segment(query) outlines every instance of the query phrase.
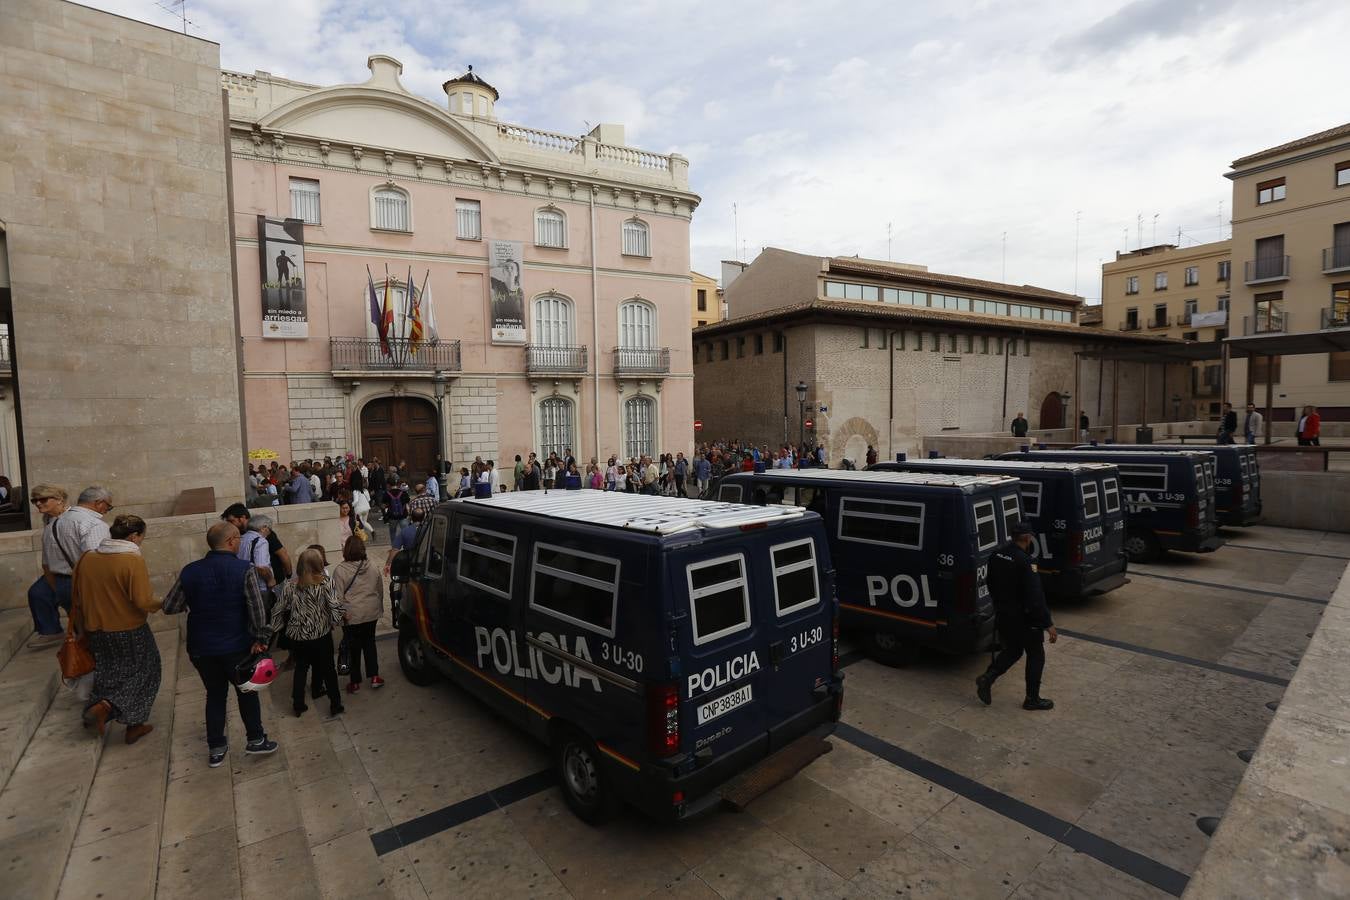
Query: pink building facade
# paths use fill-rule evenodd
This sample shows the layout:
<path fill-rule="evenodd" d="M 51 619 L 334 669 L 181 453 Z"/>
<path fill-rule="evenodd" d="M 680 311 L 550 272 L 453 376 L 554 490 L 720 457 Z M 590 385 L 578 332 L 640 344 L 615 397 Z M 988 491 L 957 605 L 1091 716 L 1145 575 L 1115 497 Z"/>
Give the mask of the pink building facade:
<path fill-rule="evenodd" d="M 446 83 L 446 105 L 434 104 L 403 89 L 397 60 L 373 55 L 366 83 L 315 88 L 260 73 L 223 75 L 230 100 L 232 183 L 247 445 L 291 459 L 353 453 L 430 468 L 439 458 L 457 467 L 478 456 L 496 460 L 508 477 L 514 455 L 572 448 L 579 460 L 692 449 L 692 365 L 688 313 L 690 220 L 699 198 L 689 191 L 687 161 L 624 146 L 621 126 L 601 125 L 587 136 L 573 137 L 501 123 L 495 119 L 496 91 L 472 73 Z M 393 320 L 382 341 L 375 319 L 383 321 L 387 297 Z M 422 341 L 413 336 L 414 318 L 421 323 Z"/>

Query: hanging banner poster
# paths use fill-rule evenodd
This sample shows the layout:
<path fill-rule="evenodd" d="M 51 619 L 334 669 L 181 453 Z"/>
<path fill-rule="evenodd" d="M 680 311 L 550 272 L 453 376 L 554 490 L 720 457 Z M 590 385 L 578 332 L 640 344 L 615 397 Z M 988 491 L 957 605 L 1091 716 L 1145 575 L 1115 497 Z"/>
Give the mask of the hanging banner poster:
<path fill-rule="evenodd" d="M 275 220 L 259 215 L 258 220 L 258 241 L 263 308 L 262 337 L 272 339 L 303 339 L 308 337 L 307 307 L 305 289 L 303 223 L 300 219 Z"/>
<path fill-rule="evenodd" d="M 523 269 L 523 242 L 492 240 L 488 242 L 488 258 L 489 264 L 491 341 L 495 344 L 524 344 L 526 340 L 524 312 L 525 308 L 522 279 Z"/>

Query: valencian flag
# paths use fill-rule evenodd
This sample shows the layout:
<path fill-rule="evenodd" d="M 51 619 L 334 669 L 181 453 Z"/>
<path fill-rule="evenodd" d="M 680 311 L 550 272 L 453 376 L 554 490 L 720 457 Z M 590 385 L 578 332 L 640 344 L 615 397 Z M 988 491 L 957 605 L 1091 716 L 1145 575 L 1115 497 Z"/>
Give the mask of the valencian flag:
<path fill-rule="evenodd" d="M 426 283 L 425 279 L 420 295 L 414 297 L 412 292 L 411 269 L 409 275 L 409 287 L 411 324 L 409 336 L 412 349 L 414 353 L 419 345 L 425 341 L 424 326 L 421 311 L 421 307 L 426 298 Z"/>
<path fill-rule="evenodd" d="M 391 283 L 386 263 L 386 278 L 381 320 L 379 330 L 382 352 L 387 356 L 391 355 L 391 350 L 389 342 L 389 337 L 394 321 L 394 313 L 391 294 Z"/>

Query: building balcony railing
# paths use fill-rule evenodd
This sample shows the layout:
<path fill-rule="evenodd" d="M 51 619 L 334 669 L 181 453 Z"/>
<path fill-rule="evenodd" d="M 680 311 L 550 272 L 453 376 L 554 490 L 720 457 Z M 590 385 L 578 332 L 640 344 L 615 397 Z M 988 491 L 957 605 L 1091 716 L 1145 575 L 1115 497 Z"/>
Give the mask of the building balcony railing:
<path fill-rule="evenodd" d="M 1287 333 L 1291 331 L 1290 314 L 1284 311 L 1260 315 L 1243 317 L 1243 334 L 1247 336 L 1268 333 Z"/>
<path fill-rule="evenodd" d="M 1150 329 L 1161 329 L 1170 327 L 1173 323 L 1173 318 L 1169 316 L 1155 317 L 1146 320 L 1146 327 Z"/>
<path fill-rule="evenodd" d="M 459 340 L 420 341 L 415 344 L 410 339 L 391 339 L 383 343 L 377 338 L 330 338 L 331 370 L 334 374 L 354 372 L 380 374 L 461 372 L 461 349 Z"/>
<path fill-rule="evenodd" d="M 1350 327 L 1350 308 L 1343 306 L 1339 307 L 1325 308 L 1321 310 L 1321 329 Z"/>
<path fill-rule="evenodd" d="M 1178 316 L 1177 324 L 1182 325 L 1190 325 L 1192 321 L 1193 312 L 1189 311 L 1186 311 Z"/>
<path fill-rule="evenodd" d="M 1119 330 L 1123 332 L 1131 332 L 1141 330 L 1141 323 L 1137 320 L 1127 320 L 1120 323 Z"/>
<path fill-rule="evenodd" d="M 588 361 L 587 348 L 583 346 L 555 346 L 529 345 L 525 347 L 527 371 L 531 373 L 583 373 L 587 371 Z"/>
<path fill-rule="evenodd" d="M 1287 280 L 1290 276 L 1290 256 L 1286 256 L 1244 261 L 1244 281 L 1247 285 Z"/>
<path fill-rule="evenodd" d="M 1322 249 L 1322 271 L 1329 274 L 1350 271 L 1350 246 L 1343 245 Z"/>
<path fill-rule="evenodd" d="M 614 348 L 613 353 L 613 365 L 615 374 L 667 374 L 670 370 L 670 348 Z"/>

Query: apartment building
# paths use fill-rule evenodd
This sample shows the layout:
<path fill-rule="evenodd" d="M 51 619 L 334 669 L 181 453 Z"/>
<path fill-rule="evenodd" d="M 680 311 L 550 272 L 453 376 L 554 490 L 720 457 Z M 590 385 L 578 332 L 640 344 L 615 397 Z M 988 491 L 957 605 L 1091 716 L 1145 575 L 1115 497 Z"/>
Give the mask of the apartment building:
<path fill-rule="evenodd" d="M 1186 247 L 1166 244 L 1117 253 L 1114 261 L 1102 265 L 1102 327 L 1127 332 L 1140 332 L 1195 342 L 1221 342 L 1229 333 L 1232 269 L 1231 242 L 1227 240 Z M 1198 402 L 1197 414 L 1219 415 L 1222 372 L 1217 345 L 1214 360 L 1195 364 L 1192 391 Z"/>
<path fill-rule="evenodd" d="M 691 287 L 691 323 L 694 328 L 716 323 L 722 320 L 722 292 L 716 279 L 695 271 L 690 271 Z"/>
<path fill-rule="evenodd" d="M 1350 127 L 1349 123 L 1236 159 L 1226 175 L 1233 183 L 1232 243 L 1234 274 L 1230 303 L 1233 319 L 1232 335 L 1298 334 L 1350 327 Z M 1350 351 L 1333 350 L 1270 358 L 1275 420 L 1288 422 L 1305 403 L 1319 405 L 1324 421 L 1350 421 Z M 1268 368 L 1263 357 L 1254 357 L 1250 372 L 1245 360 L 1233 359 L 1229 395 L 1236 404 L 1253 395 L 1262 404 Z"/>

